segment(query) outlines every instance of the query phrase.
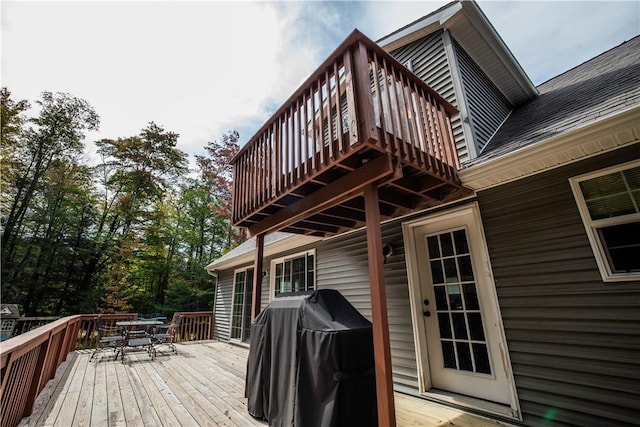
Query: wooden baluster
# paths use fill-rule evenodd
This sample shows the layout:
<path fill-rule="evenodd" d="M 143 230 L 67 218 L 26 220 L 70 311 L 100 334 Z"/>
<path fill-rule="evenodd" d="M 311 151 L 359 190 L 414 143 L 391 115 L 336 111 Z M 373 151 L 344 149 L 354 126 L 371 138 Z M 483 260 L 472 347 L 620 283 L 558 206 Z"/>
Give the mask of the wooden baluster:
<path fill-rule="evenodd" d="M 343 57 L 343 61 L 345 68 L 345 79 L 348 117 L 349 138 L 348 151 L 351 151 L 352 146 L 359 141 L 359 131 L 356 119 L 356 95 L 354 86 L 353 65 L 351 51 L 347 50 Z"/>
<path fill-rule="evenodd" d="M 402 159 L 406 159 L 406 156 L 404 148 L 403 125 L 400 115 L 400 108 L 399 97 L 397 89 L 397 84 L 395 70 L 392 66 L 390 75 L 391 81 L 391 88 L 390 90 L 393 94 L 393 100 L 391 108 L 393 112 L 393 117 L 395 117 L 395 123 L 398 125 L 394 132 L 397 137 L 398 143 L 398 154 Z"/>
<path fill-rule="evenodd" d="M 392 148 L 391 152 L 396 155 L 399 155 L 400 151 L 400 141 L 398 137 L 398 133 L 396 129 L 396 124 L 393 106 L 391 99 L 391 84 L 392 78 L 391 78 L 386 60 L 383 59 L 383 68 L 384 72 L 383 77 L 383 84 L 385 87 L 387 106 L 384 116 L 389 118 L 390 128 L 389 126 L 388 131 L 393 135 L 392 144 Z"/>
<path fill-rule="evenodd" d="M 328 131 L 327 133 L 329 141 L 328 142 L 328 160 L 335 160 L 334 146 L 333 115 L 331 89 L 331 78 L 328 67 L 325 71 L 325 78 L 327 90 L 327 121 Z"/>
<path fill-rule="evenodd" d="M 417 94 L 417 89 L 410 79 L 406 78 L 407 85 L 406 89 L 408 92 L 408 112 L 413 119 L 409 121 L 410 129 L 413 133 L 411 148 L 415 161 L 422 166 L 424 165 L 424 159 L 420 147 L 420 140 L 421 140 L 418 129 L 419 119 L 420 121 L 419 110 L 416 104 L 420 95 Z"/>
<path fill-rule="evenodd" d="M 380 122 L 380 126 L 381 132 L 382 137 L 380 141 L 381 142 L 381 146 L 389 151 L 389 143 L 387 133 L 387 129 L 385 121 L 384 109 L 383 104 L 383 95 L 381 87 L 380 75 L 381 71 L 379 67 L 377 54 L 374 51 L 372 65 L 373 69 L 373 77 L 377 101 L 378 111 L 378 118 Z"/>
<path fill-rule="evenodd" d="M 421 119 L 420 126 L 422 137 L 422 149 L 426 167 L 430 170 L 435 170 L 435 166 L 430 152 L 431 150 L 431 139 L 429 127 L 428 105 L 428 101 L 424 92 L 420 89 L 420 95 L 418 99 L 421 113 L 420 116 Z"/>
<path fill-rule="evenodd" d="M 343 137 L 343 117 L 342 113 L 341 92 L 340 76 L 339 72 L 338 59 L 334 63 L 333 73 L 334 73 L 336 84 L 336 130 L 338 141 L 338 149 L 340 153 L 345 154 L 347 149 L 346 141 Z"/>
<path fill-rule="evenodd" d="M 319 113 L 319 143 L 320 141 L 319 150 L 319 155 L 320 157 L 319 162 L 320 168 L 326 164 L 325 154 L 324 150 L 325 146 L 324 133 L 324 111 L 323 88 L 323 84 L 321 76 L 318 80 L 318 85 Z"/>
<path fill-rule="evenodd" d="M 303 137 L 302 130 L 303 129 L 301 121 L 301 100 L 299 96 L 296 102 L 296 117 L 297 127 L 294 128 L 297 142 L 296 146 L 297 152 L 297 171 L 298 181 L 301 181 L 305 177 L 304 171 L 304 167 L 302 161 L 302 149 L 303 145 L 302 141 Z"/>
<path fill-rule="evenodd" d="M 275 121 L 274 126 L 275 152 L 275 160 L 276 166 L 274 171 L 274 175 L 276 186 L 276 194 L 280 194 L 282 189 L 282 152 L 281 131 L 280 116 Z"/>
<path fill-rule="evenodd" d="M 399 69 L 398 71 L 400 82 L 400 86 L 404 108 L 403 107 L 402 114 L 403 120 L 405 121 L 406 131 L 405 133 L 406 137 L 405 141 L 409 146 L 407 151 L 411 162 L 416 161 L 416 155 L 414 139 L 411 133 L 412 129 L 410 116 L 412 116 L 412 105 L 410 101 L 410 97 L 406 92 L 410 90 L 409 86 L 409 82 L 406 76 Z"/>

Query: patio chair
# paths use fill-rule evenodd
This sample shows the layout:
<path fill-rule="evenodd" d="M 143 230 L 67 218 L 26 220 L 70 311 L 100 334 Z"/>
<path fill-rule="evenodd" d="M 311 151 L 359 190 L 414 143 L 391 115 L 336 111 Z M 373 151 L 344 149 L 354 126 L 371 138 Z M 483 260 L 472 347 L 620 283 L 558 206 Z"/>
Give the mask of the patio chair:
<path fill-rule="evenodd" d="M 170 324 L 155 326 L 151 337 L 155 348 L 162 345 L 167 345 L 173 352 L 177 354 L 177 349 L 174 343 L 175 339 L 176 332 L 179 327 L 182 320 L 182 316 L 178 315 L 174 322 Z"/>
<path fill-rule="evenodd" d="M 145 330 L 129 330 L 125 332 L 125 337 L 122 343 L 121 350 L 123 365 L 125 362 L 125 357 L 126 349 L 136 350 L 138 349 L 145 350 L 149 355 L 152 361 L 154 360 L 156 353 L 151 336 Z"/>
<path fill-rule="evenodd" d="M 118 354 L 122 347 L 125 338 L 121 329 L 119 328 L 105 325 L 102 318 L 98 316 L 99 317 L 94 318 L 95 324 L 98 331 L 98 341 L 90 358 L 91 362 L 97 353 L 106 350 L 112 350 L 115 352 L 115 356 L 114 360 L 117 360 Z"/>

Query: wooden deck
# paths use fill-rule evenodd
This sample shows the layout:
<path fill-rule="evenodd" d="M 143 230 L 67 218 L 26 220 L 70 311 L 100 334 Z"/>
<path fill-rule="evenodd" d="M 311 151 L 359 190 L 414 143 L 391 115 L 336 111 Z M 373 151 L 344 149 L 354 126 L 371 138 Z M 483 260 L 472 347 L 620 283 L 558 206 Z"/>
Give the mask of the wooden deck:
<path fill-rule="evenodd" d="M 21 421 L 20 426 L 214 426 L 259 426 L 268 425 L 248 415 L 244 393 L 247 349 L 225 343 L 211 342 L 177 344 L 178 355 L 160 350 L 153 362 L 145 352 L 127 353 L 127 363 L 114 362 L 109 351 L 97 356 L 97 361 L 89 362 L 91 350 L 73 352 L 57 370 L 55 378 L 49 381 L 36 401 L 33 414 Z M 504 425 L 426 401 L 395 393 L 398 426 L 447 426 L 471 427 Z"/>

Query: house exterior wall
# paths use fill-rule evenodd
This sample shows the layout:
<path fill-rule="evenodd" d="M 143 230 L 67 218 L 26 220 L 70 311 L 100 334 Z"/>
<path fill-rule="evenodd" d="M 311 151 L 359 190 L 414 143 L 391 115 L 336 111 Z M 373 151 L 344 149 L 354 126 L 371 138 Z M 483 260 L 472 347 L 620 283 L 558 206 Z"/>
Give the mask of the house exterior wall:
<path fill-rule="evenodd" d="M 445 47 L 444 32 L 438 31 L 391 52 L 391 55 L 404 65 L 410 60 L 412 72 L 419 77 L 446 100 L 456 107 L 460 108 L 454 86 L 452 70 L 450 66 Z M 456 114 L 450 118 L 455 142 L 461 163 L 469 159 L 469 152 L 466 143 L 461 114 Z"/>
<path fill-rule="evenodd" d="M 470 124 L 473 133 L 476 153 L 480 153 L 489 140 L 507 117 L 512 109 L 511 105 L 471 58 L 458 44 L 454 42 L 454 49 L 461 78 L 462 89 L 466 102 Z"/>
<path fill-rule="evenodd" d="M 417 395 L 418 385 L 415 349 L 409 305 L 408 283 L 400 223 L 399 221 L 383 225 L 382 232 L 383 244 L 389 244 L 393 249 L 393 253 L 384 265 L 393 377 L 395 390 Z M 339 290 L 352 305 L 371 321 L 371 301 L 368 271 L 367 247 L 365 231 L 361 230 L 325 241 L 317 248 L 317 288 L 330 288 Z"/>
<path fill-rule="evenodd" d="M 439 31 L 391 52 L 399 62 L 406 64 L 410 61 L 412 72 L 462 112 L 451 117 L 452 128 L 460 161 L 464 162 L 476 156 L 484 147 L 491 137 L 511 111 L 512 106 L 480 69 L 470 56 L 462 49 L 448 33 Z M 468 143 L 475 145 L 469 148 Z M 451 53 L 447 54 L 448 46 Z"/>
<path fill-rule="evenodd" d="M 535 426 L 637 425 L 640 412 L 640 296 L 640 282 L 623 282 L 603 283 L 568 181 L 572 177 L 618 164 L 638 157 L 635 145 L 477 193 L 517 389 L 525 424 Z"/>

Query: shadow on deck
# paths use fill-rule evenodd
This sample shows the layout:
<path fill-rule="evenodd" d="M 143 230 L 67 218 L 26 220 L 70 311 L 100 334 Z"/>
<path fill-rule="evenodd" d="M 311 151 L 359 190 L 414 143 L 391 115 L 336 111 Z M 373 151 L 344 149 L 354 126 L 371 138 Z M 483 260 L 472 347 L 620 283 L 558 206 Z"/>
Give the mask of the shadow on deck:
<path fill-rule="evenodd" d="M 97 357 L 97 361 L 89 362 L 91 350 L 74 351 L 58 369 L 54 379 L 50 380 L 36 400 L 33 415 L 22 420 L 19 426 L 70 426 L 74 425 L 99 426 L 115 425 L 128 426 L 262 426 L 267 424 L 251 417 L 247 411 L 247 400 L 244 395 L 247 349 L 225 343 L 202 341 L 192 343 L 178 344 L 178 354 L 159 351 L 153 362 L 145 352 L 128 353 L 126 364 L 114 361 L 111 353 L 106 352 Z M 396 393 L 397 421 L 399 426 L 500 426 L 492 421 L 431 403 L 424 400 Z"/>

